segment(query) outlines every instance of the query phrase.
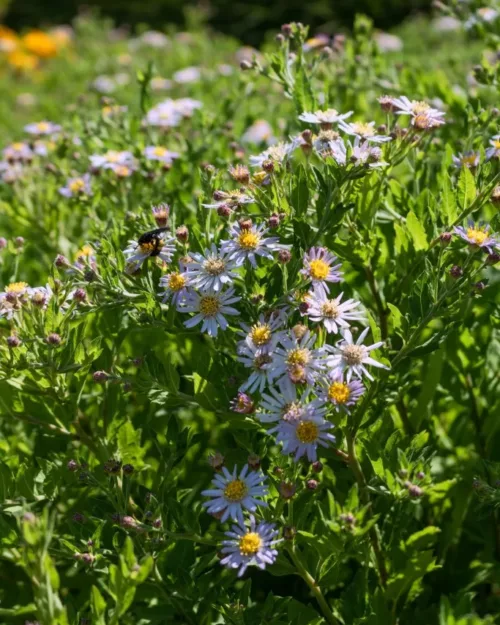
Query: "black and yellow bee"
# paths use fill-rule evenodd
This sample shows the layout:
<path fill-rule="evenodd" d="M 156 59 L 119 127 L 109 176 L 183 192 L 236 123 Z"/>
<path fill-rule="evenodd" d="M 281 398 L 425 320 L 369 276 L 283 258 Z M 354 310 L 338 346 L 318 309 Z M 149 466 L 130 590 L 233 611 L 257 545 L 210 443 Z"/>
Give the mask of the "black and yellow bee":
<path fill-rule="evenodd" d="M 158 256 L 160 253 L 163 246 L 164 238 L 161 234 L 169 229 L 166 227 L 162 227 L 147 232 L 141 235 L 138 240 L 138 246 L 143 250 L 151 250 L 148 254 L 152 257 Z"/>

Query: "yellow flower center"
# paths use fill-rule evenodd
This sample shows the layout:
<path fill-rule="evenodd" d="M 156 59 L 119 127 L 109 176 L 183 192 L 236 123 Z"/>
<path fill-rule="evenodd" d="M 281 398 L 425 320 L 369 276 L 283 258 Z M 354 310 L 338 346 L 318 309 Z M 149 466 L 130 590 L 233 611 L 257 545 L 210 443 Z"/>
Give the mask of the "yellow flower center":
<path fill-rule="evenodd" d="M 474 166 L 476 163 L 476 155 L 474 154 L 466 154 L 468 155 L 463 155 L 461 160 L 463 165 L 468 166 Z"/>
<path fill-rule="evenodd" d="M 500 139 L 496 139 L 493 141 L 493 145 L 496 150 L 500 150 Z"/>
<path fill-rule="evenodd" d="M 319 431 L 318 426 L 314 423 L 310 421 L 301 421 L 298 425 L 296 431 L 296 435 L 298 439 L 302 443 L 312 443 L 316 441 L 318 437 Z"/>
<path fill-rule="evenodd" d="M 219 312 L 220 308 L 220 303 L 218 298 L 214 296 L 203 296 L 200 300 L 200 312 L 206 317 L 213 317 Z"/>
<path fill-rule="evenodd" d="M 237 479 L 228 483 L 224 489 L 224 496 L 228 501 L 235 502 L 239 502 L 243 500 L 246 496 L 248 492 L 248 488 L 245 483 L 245 482 L 239 479 Z"/>
<path fill-rule="evenodd" d="M 37 123 L 36 127 L 39 132 L 46 132 L 48 131 L 50 127 L 48 123 L 46 122 L 40 122 L 38 123 Z"/>
<path fill-rule="evenodd" d="M 167 150 L 166 148 L 158 146 L 159 147 L 155 147 L 154 151 L 154 155 L 160 157 L 164 156 L 166 154 Z"/>
<path fill-rule="evenodd" d="M 121 165 L 116 167 L 114 171 L 115 171 L 116 175 L 117 175 L 121 177 L 125 177 L 129 175 L 130 174 L 130 170 L 127 166 Z"/>
<path fill-rule="evenodd" d="M 84 245 L 81 250 L 77 251 L 76 258 L 87 257 L 91 256 L 93 253 L 93 248 L 89 245 Z"/>
<path fill-rule="evenodd" d="M 272 334 L 270 327 L 266 323 L 261 325 L 254 325 L 250 332 L 250 336 L 254 344 L 258 346 L 264 345 L 270 342 Z"/>
<path fill-rule="evenodd" d="M 111 163 L 116 163 L 120 159 L 120 155 L 119 152 L 113 151 L 108 151 L 106 155 L 106 159 Z"/>
<path fill-rule="evenodd" d="M 329 265 L 324 260 L 316 259 L 309 262 L 309 272 L 312 278 L 316 280 L 324 280 L 328 275 L 330 271 Z"/>
<path fill-rule="evenodd" d="M 374 128 L 369 124 L 367 123 L 357 122 L 353 124 L 353 129 L 355 133 L 361 136 L 365 137 L 369 137 L 374 135 L 375 133 Z"/>
<path fill-rule="evenodd" d="M 12 283 L 8 285 L 5 289 L 5 292 L 8 293 L 20 294 L 24 292 L 28 286 L 28 283 L 24 282 L 15 282 L 17 283 Z"/>
<path fill-rule="evenodd" d="M 69 188 L 72 193 L 76 193 L 80 192 L 84 190 L 85 184 L 84 180 L 80 178 L 70 182 L 68 186 L 69 186 Z"/>
<path fill-rule="evenodd" d="M 430 109 L 430 105 L 427 103 L 423 101 L 413 101 L 412 104 L 411 109 L 412 107 L 412 112 L 418 115 L 418 114 L 425 113 Z"/>
<path fill-rule="evenodd" d="M 179 291 L 184 288 L 186 284 L 186 278 L 179 273 L 172 273 L 169 277 L 168 284 L 169 288 L 173 291 Z"/>
<path fill-rule="evenodd" d="M 335 302 L 331 301 L 328 301 L 323 304 L 322 305 L 321 309 L 322 313 L 325 317 L 333 319 L 338 317 L 339 313 L 339 309 Z"/>
<path fill-rule="evenodd" d="M 210 258 L 204 262 L 203 267 L 209 274 L 213 276 L 217 276 L 223 273 L 225 269 L 225 262 L 221 259 L 214 258 Z"/>
<path fill-rule="evenodd" d="M 255 249 L 258 245 L 259 241 L 259 235 L 254 232 L 248 230 L 244 230 L 239 234 L 238 241 L 240 245 L 243 249 L 251 250 Z"/>
<path fill-rule="evenodd" d="M 21 151 L 24 147 L 25 144 L 21 142 L 16 142 L 11 145 L 11 148 L 16 151 Z"/>
<path fill-rule="evenodd" d="M 239 543 L 239 547 L 241 555 L 250 556 L 256 554 L 259 550 L 262 544 L 262 540 L 257 532 L 250 532 L 240 538 Z"/>
<path fill-rule="evenodd" d="M 342 349 L 342 354 L 344 359 L 349 366 L 352 366 L 361 364 L 365 356 L 364 347 L 360 345 L 351 344 L 346 346 Z"/>
<path fill-rule="evenodd" d="M 287 364 L 293 366 L 299 365 L 304 366 L 308 364 L 310 360 L 310 350 L 301 348 L 297 348 L 292 350 L 288 353 L 287 360 Z"/>
<path fill-rule="evenodd" d="M 345 383 L 336 381 L 331 384 L 328 388 L 328 396 L 329 400 L 334 402 L 338 404 L 345 404 L 349 399 L 350 395 L 350 391 L 349 386 Z"/>
<path fill-rule="evenodd" d="M 472 241 L 474 245 L 481 246 L 488 237 L 488 233 L 482 229 L 474 228 L 467 228 L 467 235 L 468 239 Z"/>

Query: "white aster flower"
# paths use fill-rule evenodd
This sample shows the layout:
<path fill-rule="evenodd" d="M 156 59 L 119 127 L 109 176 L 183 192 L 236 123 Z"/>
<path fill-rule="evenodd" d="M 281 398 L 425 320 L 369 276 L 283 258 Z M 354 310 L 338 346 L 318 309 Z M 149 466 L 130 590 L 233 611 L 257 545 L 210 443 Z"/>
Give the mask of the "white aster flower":
<path fill-rule="evenodd" d="M 244 133 L 241 138 L 242 143 L 252 143 L 257 144 L 265 142 L 269 145 L 275 142 L 272 128 L 266 120 L 259 119 L 254 122 Z"/>
<path fill-rule="evenodd" d="M 275 364 L 276 358 L 273 352 L 268 349 L 249 345 L 246 343 L 241 343 L 238 347 L 238 353 L 237 360 L 246 367 L 253 370 L 249 377 L 239 388 L 240 391 L 258 392 L 262 392 L 266 386 L 271 386 L 276 376 L 276 368 Z"/>
<path fill-rule="evenodd" d="M 134 167 L 135 163 L 135 159 L 130 151 L 124 151 L 108 150 L 105 154 L 99 155 L 94 154 L 90 156 L 91 166 L 96 169 L 112 169 L 117 166 Z"/>
<path fill-rule="evenodd" d="M 342 302 L 343 293 L 333 299 L 329 299 L 327 293 L 322 289 L 317 289 L 307 294 L 305 301 L 309 307 L 305 313 L 314 323 L 322 323 L 328 333 L 336 333 L 341 332 L 345 329 L 350 327 L 350 322 L 355 321 L 365 322 L 366 318 L 361 310 L 354 310 L 360 306 L 360 302 L 350 299 Z"/>
<path fill-rule="evenodd" d="M 307 416 L 324 417 L 327 411 L 324 400 L 318 398 L 308 401 L 311 390 L 309 386 L 299 399 L 295 385 L 279 384 L 278 388 L 274 387 L 269 387 L 269 393 L 263 393 L 259 409 L 256 416 L 262 423 L 289 422 L 295 422 L 299 420 L 307 418 Z M 276 431 L 276 429 L 271 429 L 269 433 Z"/>
<path fill-rule="evenodd" d="M 229 192 L 219 190 L 214 193 L 214 198 L 217 200 L 213 203 L 202 204 L 203 207 L 213 209 L 217 209 L 223 206 L 225 206 L 234 211 L 244 205 L 255 203 L 255 199 L 250 195 L 244 192 L 238 190 L 234 190 Z"/>
<path fill-rule="evenodd" d="M 207 513 L 216 514 L 222 513 L 221 522 L 225 522 L 229 518 L 242 524 L 244 523 L 243 514 L 243 509 L 253 512 L 260 506 L 267 507 L 267 503 L 257 497 L 264 497 L 268 494 L 268 490 L 264 483 L 266 478 L 261 472 L 249 471 L 249 466 L 245 465 L 238 476 L 236 465 L 231 474 L 226 467 L 222 467 L 222 473 L 216 474 L 212 482 L 213 488 L 202 491 L 201 495 L 212 497 L 211 501 L 204 502 L 203 506 L 207 508 Z"/>
<path fill-rule="evenodd" d="M 314 290 L 322 290 L 328 293 L 328 282 L 333 283 L 340 282 L 342 274 L 341 270 L 341 264 L 333 264 L 337 261 L 337 257 L 330 253 L 326 248 L 320 247 L 313 247 L 305 254 L 303 259 L 304 267 L 300 273 L 307 279 L 311 280 Z"/>
<path fill-rule="evenodd" d="M 365 366 L 370 365 L 379 368 L 387 369 L 389 368 L 370 357 L 370 352 L 378 348 L 384 344 L 383 342 L 378 342 L 369 346 L 362 345 L 363 341 L 370 329 L 366 328 L 360 335 L 355 343 L 351 333 L 348 329 L 344 330 L 343 339 L 334 346 L 325 346 L 325 349 L 332 354 L 326 358 L 326 366 L 331 370 L 329 374 L 333 377 L 345 374 L 347 383 L 354 376 L 360 379 L 365 376 L 373 382 L 373 378 Z"/>
<path fill-rule="evenodd" d="M 48 135 L 52 135 L 61 131 L 62 127 L 49 121 L 40 121 L 40 122 L 28 124 L 29 125 L 24 126 L 24 130 L 29 134 L 37 136 Z"/>
<path fill-rule="evenodd" d="M 234 260 L 237 266 L 241 266 L 247 259 L 253 267 L 257 267 L 256 256 L 273 259 L 272 252 L 285 248 L 285 246 L 278 244 L 279 239 L 276 237 L 265 237 L 268 231 L 265 224 L 253 225 L 249 228 L 242 228 L 238 222 L 231 226 L 229 233 L 232 238 L 229 240 L 221 242 L 221 251 L 228 254 L 229 259 Z"/>
<path fill-rule="evenodd" d="M 196 313 L 193 317 L 184 322 L 185 327 L 191 328 L 202 322 L 201 332 L 207 332 L 210 336 L 217 337 L 219 327 L 223 330 L 227 329 L 228 323 L 224 315 L 234 316 L 239 314 L 239 311 L 229 305 L 239 301 L 241 298 L 234 295 L 234 288 L 229 288 L 226 292 L 210 291 L 201 294 L 195 292 L 189 293 L 183 303 L 182 312 L 189 312 Z"/>
<path fill-rule="evenodd" d="M 326 447 L 335 442 L 335 437 L 328 431 L 333 428 L 333 424 L 320 417 L 308 414 L 305 418 L 295 421 L 281 421 L 277 429 L 277 442 L 283 443 L 282 454 L 287 455 L 294 452 L 294 460 L 297 462 L 302 456 L 306 456 L 311 463 L 317 461 L 317 450 L 318 446 Z"/>
<path fill-rule="evenodd" d="M 433 107 L 425 101 L 409 100 L 409 98 L 405 96 L 400 96 L 402 97 L 392 99 L 392 106 L 396 109 L 396 113 L 402 115 L 408 115 L 415 117 L 422 115 L 430 119 L 434 119 L 440 123 L 444 123 L 443 118 L 445 114 L 444 112 Z"/>
<path fill-rule="evenodd" d="M 275 164 L 281 164 L 287 159 L 297 146 L 293 143 L 279 143 L 270 147 L 258 155 L 250 156 L 249 161 L 251 166 L 257 167 L 262 167 L 263 163 L 269 161 Z"/>
<path fill-rule="evenodd" d="M 346 119 L 352 115 L 352 111 L 342 114 L 341 114 L 335 109 L 328 109 L 324 111 L 305 112 L 299 115 L 299 120 L 309 123 L 318 124 L 325 128 L 325 127 L 329 128 L 333 124 Z"/>
<path fill-rule="evenodd" d="M 33 159 L 34 154 L 32 150 L 28 144 L 23 142 L 14 142 L 3 149 L 3 156 L 5 160 L 10 162 L 15 161 L 29 161 Z"/>
<path fill-rule="evenodd" d="M 199 81 L 201 77 L 201 70 L 197 67 L 192 66 L 181 69 L 174 73 L 172 77 L 174 81 L 180 84 L 187 84 Z"/>
<path fill-rule="evenodd" d="M 357 137 L 362 140 L 375 143 L 382 143 L 391 141 L 391 137 L 384 135 L 377 135 L 375 127 L 375 122 L 354 122 L 348 123 L 341 121 L 338 126 L 347 134 Z"/>
<path fill-rule="evenodd" d="M 490 147 L 486 148 L 486 156 L 487 160 L 494 158 L 500 159 L 500 135 L 495 135 L 490 141 Z"/>
<path fill-rule="evenodd" d="M 168 150 L 168 149 L 162 146 L 148 146 L 144 149 L 143 153 L 146 158 L 150 160 L 160 161 L 161 162 L 169 165 L 176 159 L 181 155 L 177 152 Z"/>
<path fill-rule="evenodd" d="M 313 385 L 318 375 L 324 369 L 323 350 L 313 348 L 316 338 L 308 329 L 299 340 L 294 333 L 280 335 L 279 346 L 275 349 L 276 361 L 274 375 L 278 380 L 287 385 L 305 383 L 309 385 Z"/>
<path fill-rule="evenodd" d="M 160 279 L 159 286 L 165 291 L 160 295 L 164 304 L 169 298 L 175 306 L 176 305 L 178 310 L 182 310 L 181 306 L 183 305 L 190 291 L 189 290 L 191 285 L 189 277 L 187 273 L 180 271 L 173 271 L 161 277 Z"/>
<path fill-rule="evenodd" d="M 29 294 L 30 298 L 30 302 L 36 307 L 42 310 L 46 309 L 50 300 L 53 296 L 53 292 L 49 284 L 45 286 L 41 286 L 30 289 Z"/>
<path fill-rule="evenodd" d="M 91 180 L 91 175 L 87 173 L 79 176 L 68 179 L 66 185 L 58 189 L 59 193 L 65 197 L 70 198 L 80 196 L 88 196 L 92 195 Z"/>
<path fill-rule="evenodd" d="M 187 275 L 192 285 L 203 292 L 211 290 L 216 291 L 221 291 L 223 287 L 232 284 L 237 275 L 234 269 L 236 265 L 235 261 L 228 258 L 227 252 L 219 251 L 214 243 L 210 250 L 206 249 L 204 254 L 193 252 L 190 253 L 190 260 L 186 262 Z"/>

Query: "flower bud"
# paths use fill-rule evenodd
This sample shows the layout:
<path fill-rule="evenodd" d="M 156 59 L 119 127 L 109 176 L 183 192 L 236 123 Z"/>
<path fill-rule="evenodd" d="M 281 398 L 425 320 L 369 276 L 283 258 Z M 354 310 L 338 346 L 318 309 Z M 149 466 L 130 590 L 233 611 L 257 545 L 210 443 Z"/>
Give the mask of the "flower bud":
<path fill-rule="evenodd" d="M 273 474 L 279 477 L 282 476 L 283 472 L 283 469 L 280 467 L 274 467 L 273 472 Z"/>
<path fill-rule="evenodd" d="M 247 459 L 248 466 L 249 465 L 252 470 L 257 470 L 260 468 L 261 464 L 261 458 L 257 455 L 253 453 L 250 453 Z"/>
<path fill-rule="evenodd" d="M 479 292 L 483 291 L 486 287 L 486 284 L 480 280 L 472 285 L 474 291 Z"/>
<path fill-rule="evenodd" d="M 273 161 L 271 160 L 265 160 L 262 164 L 262 166 L 263 170 L 267 173 L 271 173 L 274 171 L 275 167 L 275 165 Z"/>
<path fill-rule="evenodd" d="M 0 237 L 0 250 L 5 248 L 7 245 L 7 241 L 4 237 Z"/>
<path fill-rule="evenodd" d="M 251 218 L 243 218 L 238 221 L 241 230 L 250 230 L 252 227 L 253 223 Z"/>
<path fill-rule="evenodd" d="M 268 227 L 271 229 L 275 229 L 279 226 L 280 222 L 279 214 L 274 213 L 269 217 L 268 222 Z"/>
<path fill-rule="evenodd" d="M 319 484 L 319 483 L 317 480 L 313 479 L 309 479 L 308 481 L 307 479 L 306 485 L 307 489 L 311 490 L 315 490 L 318 488 Z"/>
<path fill-rule="evenodd" d="M 418 498 L 422 496 L 424 491 L 423 490 L 423 489 L 416 485 L 412 484 L 408 487 L 408 492 L 411 498 Z"/>
<path fill-rule="evenodd" d="M 251 397 L 247 394 L 243 392 L 239 392 L 236 398 L 231 401 L 230 406 L 233 411 L 242 414 L 249 414 L 254 413 L 255 405 Z"/>
<path fill-rule="evenodd" d="M 54 262 L 55 266 L 59 268 L 69 267 L 70 266 L 70 262 L 69 261 L 64 255 L 60 254 L 58 254 Z"/>
<path fill-rule="evenodd" d="M 463 276 L 463 269 L 459 266 L 458 265 L 454 265 L 450 270 L 450 274 L 453 278 L 457 279 Z"/>
<path fill-rule="evenodd" d="M 250 172 L 248 168 L 242 165 L 237 165 L 229 169 L 229 173 L 234 180 L 240 184 L 247 185 L 250 180 Z"/>
<path fill-rule="evenodd" d="M 311 144 L 312 139 L 313 135 L 312 131 L 309 129 L 305 129 L 301 134 L 301 136 L 306 143 Z"/>
<path fill-rule="evenodd" d="M 217 207 L 217 214 L 221 217 L 225 217 L 225 218 L 229 217 L 232 213 L 232 211 L 230 207 L 226 204 L 222 204 Z"/>
<path fill-rule="evenodd" d="M 441 246 L 446 247 L 451 241 L 452 237 L 452 233 L 448 232 L 442 232 L 439 237 Z"/>
<path fill-rule="evenodd" d="M 73 299 L 77 302 L 82 303 L 86 301 L 87 295 L 86 291 L 82 288 L 78 288 L 74 291 L 73 295 Z"/>
<path fill-rule="evenodd" d="M 281 26 L 281 31 L 282 33 L 285 38 L 289 38 L 292 34 L 292 28 L 291 24 L 287 23 Z"/>
<path fill-rule="evenodd" d="M 7 337 L 6 341 L 9 348 L 12 349 L 20 346 L 22 342 L 17 335 L 12 335 Z"/>
<path fill-rule="evenodd" d="M 95 559 L 95 557 L 93 554 L 89 553 L 82 553 L 80 558 L 84 564 L 89 565 L 91 565 Z"/>
<path fill-rule="evenodd" d="M 293 526 L 285 526 L 283 529 L 283 536 L 285 540 L 292 540 L 295 538 L 297 531 L 295 527 Z"/>
<path fill-rule="evenodd" d="M 104 371 L 97 371 L 93 373 L 93 381 L 97 383 L 103 383 L 107 381 L 109 377 L 108 373 Z"/>
<path fill-rule="evenodd" d="M 296 491 L 296 485 L 290 482 L 285 482 L 281 481 L 278 487 L 278 490 L 282 498 L 286 500 L 291 499 L 295 495 Z"/>
<path fill-rule="evenodd" d="M 310 305 L 309 303 L 304 301 L 305 302 L 300 302 L 299 307 L 299 311 L 302 315 L 307 314 L 308 311 L 310 307 Z"/>
<path fill-rule="evenodd" d="M 180 225 L 176 230 L 176 237 L 178 241 L 182 243 L 186 243 L 188 240 L 189 236 L 189 232 L 188 228 L 184 225 Z"/>
<path fill-rule="evenodd" d="M 105 473 L 112 475 L 116 475 L 120 472 L 122 465 L 120 461 L 112 458 L 103 464 L 103 469 Z"/>
<path fill-rule="evenodd" d="M 158 518 L 153 521 L 153 527 L 156 529 L 160 529 L 162 526 L 162 522 L 161 518 Z"/>
<path fill-rule="evenodd" d="M 79 467 L 78 463 L 73 459 L 72 459 L 68 461 L 67 465 L 67 469 L 72 472 L 75 472 Z"/>
<path fill-rule="evenodd" d="M 216 453 L 210 455 L 208 459 L 208 464 L 216 471 L 220 471 L 224 465 L 225 458 L 224 457 L 220 452 L 214 452 Z"/>
<path fill-rule="evenodd" d="M 490 265 L 494 265 L 498 263 L 500 259 L 500 254 L 495 252 L 488 254 L 486 261 L 486 263 Z"/>
<path fill-rule="evenodd" d="M 317 461 L 312 463 L 312 468 L 315 473 L 320 473 L 323 469 L 323 464 L 319 461 Z"/>
<path fill-rule="evenodd" d="M 275 37 L 275 41 L 280 44 L 282 44 L 285 40 L 285 38 L 283 34 L 281 33 L 277 33 Z"/>
<path fill-rule="evenodd" d="M 426 474 L 422 471 L 418 471 L 416 475 L 417 479 L 424 479 L 425 475 Z"/>
<path fill-rule="evenodd" d="M 79 512 L 75 512 L 72 516 L 72 521 L 76 523 L 84 523 L 86 519 L 85 520 L 85 516 L 81 513 Z"/>
<path fill-rule="evenodd" d="M 287 264 L 291 261 L 292 256 L 290 251 L 286 249 L 281 249 L 278 253 L 278 259 L 281 264 Z"/>
<path fill-rule="evenodd" d="M 167 225 L 170 212 L 170 206 L 166 203 L 162 203 L 156 206 L 152 206 L 151 210 L 155 221 L 158 227 L 166 227 Z"/>
<path fill-rule="evenodd" d="M 395 110 L 394 102 L 392 97 L 387 95 L 385 95 L 378 98 L 378 101 L 382 110 L 386 112 L 391 112 Z"/>
<path fill-rule="evenodd" d="M 61 341 L 61 338 L 59 334 L 55 333 L 51 333 L 46 337 L 46 341 L 49 345 L 53 345 L 55 346 L 60 345 Z"/>
<path fill-rule="evenodd" d="M 120 523 L 122 527 L 129 529 L 134 529 L 137 527 L 137 523 L 135 519 L 128 515 L 126 515 L 121 518 Z"/>
<path fill-rule="evenodd" d="M 135 469 L 134 470 L 134 466 L 131 464 L 124 464 L 122 468 L 123 474 L 129 476 L 133 474 Z"/>
<path fill-rule="evenodd" d="M 15 246 L 18 248 L 22 248 L 24 246 L 25 240 L 23 237 L 19 236 L 14 239 Z"/>

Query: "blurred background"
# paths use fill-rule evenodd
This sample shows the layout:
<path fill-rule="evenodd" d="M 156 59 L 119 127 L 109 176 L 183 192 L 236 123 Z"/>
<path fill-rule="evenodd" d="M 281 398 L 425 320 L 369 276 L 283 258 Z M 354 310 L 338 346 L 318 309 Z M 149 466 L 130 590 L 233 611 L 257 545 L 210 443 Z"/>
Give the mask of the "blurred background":
<path fill-rule="evenodd" d="M 350 27 L 356 13 L 364 13 L 372 18 L 376 27 L 385 30 L 397 25 L 412 14 L 430 11 L 431 0 L 248 0 L 213 0 L 209 1 L 177 0 L 89 0 L 83 3 L 79 0 L 0 0 L 0 18 L 3 23 L 17 30 L 24 28 L 68 23 L 83 9 L 97 10 L 100 15 L 112 18 L 117 25 L 134 25 L 146 23 L 158 28 L 167 24 L 185 26 L 186 16 L 198 12 L 201 19 L 219 31 L 235 37 L 250 45 L 258 45 L 269 31 L 276 31 L 281 24 L 292 21 L 300 21 L 311 26 L 311 32 L 333 33 Z"/>

